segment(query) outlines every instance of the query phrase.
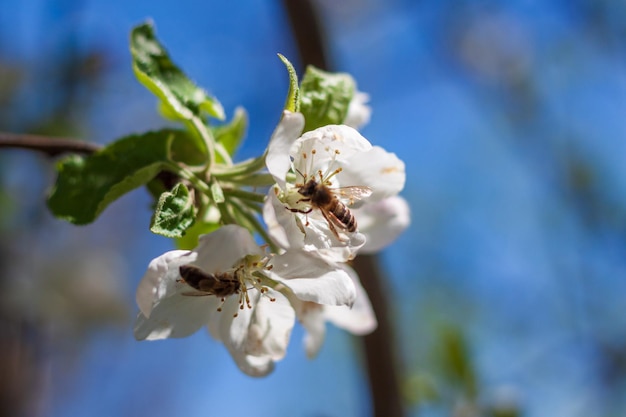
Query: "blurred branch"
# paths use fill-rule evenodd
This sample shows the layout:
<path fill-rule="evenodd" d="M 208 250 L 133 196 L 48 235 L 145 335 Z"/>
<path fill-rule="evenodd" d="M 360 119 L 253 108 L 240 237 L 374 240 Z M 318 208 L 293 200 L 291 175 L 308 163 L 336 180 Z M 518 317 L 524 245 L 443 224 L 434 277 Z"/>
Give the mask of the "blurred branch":
<path fill-rule="evenodd" d="M 363 285 L 368 294 L 378 321 L 378 328 L 372 333 L 362 338 L 366 360 L 366 364 L 375 416 L 399 417 L 404 415 L 402 400 L 397 369 L 396 357 L 397 352 L 389 310 L 389 304 L 386 296 L 389 292 L 379 266 L 378 258 L 374 255 L 359 255 L 355 260 L 353 266 L 359 275 Z M 300 55 L 300 59 L 303 66 L 311 64 L 321 69 L 329 70 L 330 66 L 327 59 L 322 28 L 316 15 L 313 0 L 283 0 L 283 4 L 288 14 Z"/>
<path fill-rule="evenodd" d="M 396 356 L 397 351 L 387 295 L 389 291 L 386 285 L 386 280 L 381 271 L 378 257 L 374 255 L 358 255 L 352 265 L 357 272 L 369 297 L 379 325 L 376 330 L 370 334 L 363 337 L 363 344 L 365 352 L 366 363 L 373 399 L 375 416 L 404 416 Z"/>
<path fill-rule="evenodd" d="M 328 69 L 328 63 L 323 32 L 312 1 L 310 0 L 283 0 L 283 4 L 288 13 L 290 25 L 297 45 L 297 49 L 299 53 L 300 63 L 304 66 L 309 65 L 313 65 L 321 69 Z"/>
<path fill-rule="evenodd" d="M 0 132 L 0 148 L 18 148 L 37 151 L 44 153 L 52 157 L 64 153 L 73 153 L 90 154 L 95 152 L 102 147 L 97 144 L 80 141 L 75 139 L 51 137 L 27 134 L 20 134 Z"/>

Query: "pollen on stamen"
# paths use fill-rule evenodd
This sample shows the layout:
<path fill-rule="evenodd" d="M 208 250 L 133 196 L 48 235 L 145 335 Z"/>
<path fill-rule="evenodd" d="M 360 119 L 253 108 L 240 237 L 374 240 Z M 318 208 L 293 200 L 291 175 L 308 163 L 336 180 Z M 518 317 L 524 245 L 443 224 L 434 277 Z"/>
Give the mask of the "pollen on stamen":
<path fill-rule="evenodd" d="M 305 160 L 307 157 L 307 156 L 306 152 L 304 152 L 303 151 L 302 156 Z"/>

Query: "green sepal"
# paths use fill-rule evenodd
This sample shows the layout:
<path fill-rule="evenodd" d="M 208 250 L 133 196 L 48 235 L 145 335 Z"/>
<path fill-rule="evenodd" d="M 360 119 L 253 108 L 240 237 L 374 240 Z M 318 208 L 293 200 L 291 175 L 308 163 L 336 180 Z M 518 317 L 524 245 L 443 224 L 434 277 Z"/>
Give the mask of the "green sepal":
<path fill-rule="evenodd" d="M 176 247 L 179 249 L 190 250 L 194 248 L 198 245 L 198 240 L 201 235 L 205 234 L 210 233 L 216 230 L 220 227 L 219 223 L 208 222 L 202 221 L 196 221 L 191 227 L 187 229 L 185 234 L 181 237 L 175 239 Z"/>
<path fill-rule="evenodd" d="M 243 108 L 238 107 L 235 110 L 234 116 L 230 122 L 226 124 L 218 126 L 212 129 L 215 140 L 222 145 L 229 155 L 233 156 L 245 136 L 248 124 L 247 113 Z"/>
<path fill-rule="evenodd" d="M 162 170 L 171 164 L 169 156 L 171 143 L 179 132 L 170 130 L 164 130 L 125 137 L 110 144 L 101 150 L 89 156 L 72 155 L 58 162 L 57 166 L 58 176 L 49 196 L 47 204 L 53 215 L 78 225 L 92 223 L 108 205 L 124 194 L 150 181 Z"/>
<path fill-rule="evenodd" d="M 187 77 L 171 60 L 166 50 L 157 39 L 151 22 L 147 22 L 132 29 L 130 43 L 133 69 L 137 79 L 161 100 L 160 112 L 169 118 L 175 118 L 189 123 L 195 118 L 201 118 L 205 113 L 212 117 L 223 120 L 225 116 L 222 105 L 215 98 L 210 96 Z M 206 146 L 200 137 L 194 137 L 199 143 L 199 148 L 205 151 Z"/>
<path fill-rule="evenodd" d="M 288 71 L 289 79 L 289 88 L 287 97 L 284 109 L 292 112 L 296 112 L 300 111 L 300 91 L 298 85 L 298 78 L 295 69 L 289 60 L 281 54 L 277 54 L 286 67 Z"/>
<path fill-rule="evenodd" d="M 189 192 L 186 186 L 182 183 L 179 183 L 170 191 L 162 193 L 157 203 L 155 211 L 151 221 L 150 229 L 153 233 L 172 238 L 178 238 L 184 236 L 186 230 L 195 222 L 196 212 L 193 196 Z"/>
<path fill-rule="evenodd" d="M 225 200 L 224 194 L 222 189 L 219 183 L 215 182 L 212 182 L 210 186 L 211 194 L 212 194 L 212 198 L 215 203 L 220 204 L 224 202 Z"/>
<path fill-rule="evenodd" d="M 308 66 L 300 87 L 300 112 L 305 116 L 305 126 L 304 131 L 310 131 L 319 127 L 331 124 L 341 124 L 347 116 L 349 104 L 353 97 L 355 92 L 355 81 L 348 73 L 331 73 L 323 71 L 312 66 Z"/>

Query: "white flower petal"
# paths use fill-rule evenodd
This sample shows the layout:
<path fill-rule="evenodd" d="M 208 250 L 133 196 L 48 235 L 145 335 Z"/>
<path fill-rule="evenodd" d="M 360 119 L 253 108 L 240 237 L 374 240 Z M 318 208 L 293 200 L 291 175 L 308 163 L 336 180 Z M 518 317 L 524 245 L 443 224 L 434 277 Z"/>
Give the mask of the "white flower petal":
<path fill-rule="evenodd" d="M 294 243 L 298 247 L 303 247 L 303 239 L 297 239 L 298 234 L 302 234 L 298 227 L 293 213 L 286 209 L 282 202 L 278 198 L 276 194 L 277 188 L 271 188 L 268 193 L 263 209 L 263 219 L 267 226 L 269 234 L 273 241 L 282 248 L 287 249 L 291 248 Z"/>
<path fill-rule="evenodd" d="M 295 319 L 295 312 L 284 295 L 270 289 L 266 295 L 262 295 L 256 290 L 250 290 L 249 294 L 251 299 L 252 309 L 245 307 L 239 310 L 239 305 L 228 300 L 225 304 L 221 313 L 218 326 L 212 325 L 208 327 L 212 334 L 219 326 L 219 334 L 218 339 L 222 341 L 229 351 L 242 371 L 253 376 L 261 376 L 270 372 L 273 368 L 273 361 L 279 360 L 284 357 Z M 276 300 L 270 302 L 270 297 Z M 233 316 L 237 313 L 237 318 Z"/>
<path fill-rule="evenodd" d="M 300 322 L 306 330 L 306 333 L 303 341 L 307 357 L 311 359 L 317 355 L 323 344 L 325 337 L 325 324 L 324 311 L 327 306 L 323 306 L 315 303 L 297 300 L 297 304 L 293 305 Z"/>
<path fill-rule="evenodd" d="M 229 351 L 235 362 L 241 371 L 250 376 L 255 377 L 262 377 L 271 373 L 274 369 L 275 365 L 273 360 L 267 356 L 256 356 L 248 355 L 242 351 L 237 351 L 229 349 Z"/>
<path fill-rule="evenodd" d="M 282 118 L 271 137 L 266 158 L 266 165 L 270 173 L 274 178 L 280 188 L 284 188 L 286 175 L 291 166 L 291 162 L 289 158 L 289 151 L 296 140 L 300 135 L 304 127 L 304 116 L 300 113 L 293 113 L 285 110 Z"/>
<path fill-rule="evenodd" d="M 286 297 L 282 294 L 271 289 L 264 295 L 259 295 L 257 300 L 253 316 L 249 325 L 245 348 L 246 353 L 253 356 L 268 356 L 274 361 L 282 359 L 285 356 L 291 333 L 295 320 L 295 312 Z M 271 302 L 270 297 L 275 300 Z"/>
<path fill-rule="evenodd" d="M 135 324 L 134 333 L 136 340 L 154 340 L 166 338 L 179 338 L 191 335 L 206 324 L 211 313 L 216 310 L 217 306 L 215 297 L 198 297 L 186 296 L 179 293 L 161 299 L 153 308 L 149 317 L 147 317 L 140 313 Z"/>
<path fill-rule="evenodd" d="M 149 316 L 153 306 L 160 283 L 160 279 L 167 273 L 169 264 L 174 260 L 182 256 L 191 253 L 188 251 L 177 250 L 167 252 L 151 261 L 146 272 L 140 282 L 136 292 L 136 300 L 140 310 L 145 316 Z"/>
<path fill-rule="evenodd" d="M 395 154 L 387 152 L 383 148 L 376 146 L 368 151 L 346 161 L 345 165 L 342 165 L 343 170 L 338 176 L 339 180 L 343 186 L 366 186 L 372 189 L 372 195 L 366 200 L 370 202 L 378 201 L 382 199 L 399 193 L 404 187 L 406 177 L 405 170 L 405 164 Z"/>
<path fill-rule="evenodd" d="M 261 254 L 263 253 L 255 242 L 252 236 L 248 230 L 238 225 L 226 225 L 213 232 L 205 235 L 200 236 L 198 247 L 193 251 L 199 253 L 194 265 L 210 273 L 221 272 L 230 269 L 237 261 L 250 254 Z"/>
<path fill-rule="evenodd" d="M 294 294 L 301 300 L 330 305 L 345 305 L 350 306 L 355 302 L 356 290 L 350 276 L 341 268 L 326 262 L 302 251 L 289 251 L 275 257 L 271 261 L 272 269 L 266 272 L 267 275 L 291 289 Z"/>
<path fill-rule="evenodd" d="M 357 209 L 353 209 L 353 214 L 358 220 L 359 231 L 366 236 L 366 244 L 360 249 L 360 253 L 374 253 L 379 251 L 394 241 L 410 224 L 410 209 L 405 199 L 399 196 L 392 196 L 371 204 L 366 204 Z"/>
<path fill-rule="evenodd" d="M 370 106 L 366 105 L 369 100 L 369 95 L 360 91 L 356 91 L 349 105 L 347 115 L 343 122 L 346 125 L 358 129 L 367 124 L 370 120 L 372 110 Z"/>
<path fill-rule="evenodd" d="M 357 294 L 355 302 L 351 309 L 345 306 L 324 306 L 324 317 L 335 325 L 356 335 L 364 335 L 372 332 L 377 326 L 377 320 L 366 292 L 362 286 L 356 272 L 351 268 L 346 265 L 345 269 L 352 279 L 356 289 Z"/>
<path fill-rule="evenodd" d="M 353 128 L 343 125 L 328 125 L 306 133 L 295 142 L 290 151 L 290 155 L 293 159 L 294 168 L 304 174 L 315 177 L 320 169 L 324 174 L 329 168 L 333 170 L 343 166 L 343 161 L 347 160 L 373 148 L 369 141 Z"/>

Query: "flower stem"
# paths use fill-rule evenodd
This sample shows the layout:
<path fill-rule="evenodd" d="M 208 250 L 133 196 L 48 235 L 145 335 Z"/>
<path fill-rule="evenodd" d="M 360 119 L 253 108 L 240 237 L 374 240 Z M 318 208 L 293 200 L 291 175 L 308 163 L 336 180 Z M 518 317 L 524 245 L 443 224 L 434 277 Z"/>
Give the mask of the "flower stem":
<path fill-rule="evenodd" d="M 212 175 L 221 179 L 228 179 L 236 177 L 244 177 L 257 172 L 265 168 L 265 153 L 261 156 L 256 158 L 252 158 L 234 165 L 224 167 L 221 165 L 217 165 L 211 170 Z"/>
<path fill-rule="evenodd" d="M 263 203 L 265 199 L 265 194 L 261 194 L 244 190 L 232 188 L 223 188 L 224 195 L 233 197 L 237 197 L 244 200 L 247 200 L 259 203 Z"/>
<path fill-rule="evenodd" d="M 208 184 L 199 178 L 192 172 L 177 164 L 172 162 L 167 164 L 166 167 L 169 171 L 176 174 L 180 177 L 184 179 L 189 181 L 197 190 L 208 196 L 212 198 L 212 192 Z"/>

